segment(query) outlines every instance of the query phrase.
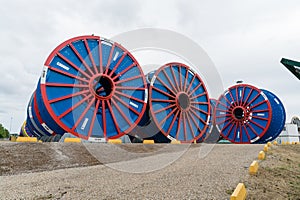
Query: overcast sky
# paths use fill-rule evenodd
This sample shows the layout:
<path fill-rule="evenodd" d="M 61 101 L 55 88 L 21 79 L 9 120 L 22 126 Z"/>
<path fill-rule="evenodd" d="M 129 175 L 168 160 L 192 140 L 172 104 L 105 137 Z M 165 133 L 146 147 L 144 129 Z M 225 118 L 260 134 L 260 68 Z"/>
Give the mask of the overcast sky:
<path fill-rule="evenodd" d="M 0 122 L 9 130 L 12 117 L 12 132 L 18 132 L 22 123 L 26 117 L 26 108 L 30 97 L 35 88 L 44 63 L 51 51 L 62 42 L 74 36 L 93 34 L 109 38 L 126 31 L 148 27 L 168 29 L 185 35 L 198 43 L 207 53 L 215 64 L 222 78 L 225 87 L 231 86 L 237 80 L 241 79 L 260 88 L 268 89 L 277 95 L 283 102 L 286 109 L 288 122 L 295 115 L 300 115 L 299 97 L 300 87 L 300 81 L 295 77 L 280 64 L 280 59 L 284 57 L 300 61 L 300 1 L 264 0 L 253 0 L 245 1 L 239 0 L 213 1 L 191 0 L 187 1 L 171 0 L 152 0 L 148 1 L 144 0 L 112 0 L 108 1 L 96 0 L 81 1 L 67 0 L 53 0 L 49 1 L 33 0 L 23 1 L 11 0 L 2 2 L 0 9 L 0 65 L 1 69 L 0 88 Z"/>

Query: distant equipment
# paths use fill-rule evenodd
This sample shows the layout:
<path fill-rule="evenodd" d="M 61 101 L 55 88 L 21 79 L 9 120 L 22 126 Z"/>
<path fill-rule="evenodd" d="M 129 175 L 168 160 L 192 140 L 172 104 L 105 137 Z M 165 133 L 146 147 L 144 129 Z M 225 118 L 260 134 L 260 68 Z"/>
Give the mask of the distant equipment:
<path fill-rule="evenodd" d="M 300 121 L 299 117 L 295 116 L 291 118 L 291 123 L 286 123 L 284 128 L 283 130 L 276 140 L 279 143 L 288 142 L 292 143 L 293 142 L 299 142 L 300 138 Z"/>
<path fill-rule="evenodd" d="M 296 124 L 299 129 L 300 127 L 300 121 L 299 117 L 295 116 L 293 118 L 292 116 L 291 123 L 292 124 Z"/>
<path fill-rule="evenodd" d="M 284 128 L 280 135 L 276 138 L 276 140 L 278 143 L 282 143 L 291 142 L 289 143 L 295 142 L 299 142 L 300 138 L 300 134 L 299 133 L 297 124 L 287 123 Z"/>
<path fill-rule="evenodd" d="M 282 64 L 291 72 L 300 80 L 300 62 L 295 61 L 284 58 L 282 58 L 281 61 Z"/>

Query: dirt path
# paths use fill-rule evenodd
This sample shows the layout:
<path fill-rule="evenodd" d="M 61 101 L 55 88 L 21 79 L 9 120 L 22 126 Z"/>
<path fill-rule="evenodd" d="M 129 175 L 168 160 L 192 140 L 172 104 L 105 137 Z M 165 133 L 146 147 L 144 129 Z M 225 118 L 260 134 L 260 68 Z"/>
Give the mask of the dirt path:
<path fill-rule="evenodd" d="M 262 149 L 262 145 L 215 145 L 214 147 L 210 145 L 193 145 L 188 148 L 183 149 L 183 145 L 174 145 L 160 146 L 154 145 L 146 146 L 142 145 L 143 150 L 139 149 L 134 151 L 134 146 L 129 147 L 131 150 L 126 149 L 127 154 L 132 155 L 127 152 L 142 153 L 145 155 L 141 156 L 129 156 L 130 159 L 120 159 L 116 162 L 108 163 L 104 165 L 63 169 L 31 173 L 26 173 L 7 176 L 0 176 L 0 195 L 2 199 L 46 199 L 50 198 L 57 199 L 229 199 L 228 188 L 234 188 L 242 177 L 247 174 L 248 167 L 252 160 L 256 158 L 258 152 Z M 137 169 L 141 171 L 151 171 L 146 173 L 128 173 L 132 169 Z M 126 154 L 120 153 L 120 147 L 116 154 L 121 158 Z M 150 170 L 156 168 L 160 169 L 155 171 Z M 153 153 L 155 151 L 161 152 L 157 154 Z M 165 162 L 170 163 L 161 166 Z"/>

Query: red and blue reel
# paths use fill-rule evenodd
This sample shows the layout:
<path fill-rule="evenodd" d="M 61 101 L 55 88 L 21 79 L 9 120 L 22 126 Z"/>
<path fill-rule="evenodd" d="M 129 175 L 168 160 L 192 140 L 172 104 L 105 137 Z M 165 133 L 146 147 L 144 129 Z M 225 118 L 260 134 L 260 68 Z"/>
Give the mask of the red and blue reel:
<path fill-rule="evenodd" d="M 222 137 L 234 143 L 263 143 L 275 139 L 280 133 L 283 128 L 285 121 L 285 113 L 283 105 L 277 97 L 272 93 L 268 91 L 259 89 L 251 85 L 245 84 L 238 84 L 231 87 L 221 95 L 217 103 L 215 113 L 215 119 L 216 125 Z"/>
<path fill-rule="evenodd" d="M 79 137 L 87 140 L 91 137 L 100 138 L 118 138 L 125 134 L 130 132 L 139 122 L 146 109 L 148 90 L 143 72 L 139 64 L 131 54 L 121 45 L 109 40 L 95 36 L 79 36 L 66 41 L 57 47 L 46 60 L 42 75 L 36 90 L 36 99 L 38 110 L 40 117 L 47 125 L 53 134 L 63 134 L 67 132 Z M 38 125 L 41 132 L 45 132 L 40 125 Z"/>
<path fill-rule="evenodd" d="M 207 90 L 202 80 L 199 75 L 186 65 L 181 63 L 169 63 L 159 68 L 152 77 L 149 89 L 149 105 L 152 118 L 162 134 L 170 140 L 178 140 L 182 142 L 192 142 L 198 139 L 204 135 L 209 123 L 210 115 L 210 104 Z"/>

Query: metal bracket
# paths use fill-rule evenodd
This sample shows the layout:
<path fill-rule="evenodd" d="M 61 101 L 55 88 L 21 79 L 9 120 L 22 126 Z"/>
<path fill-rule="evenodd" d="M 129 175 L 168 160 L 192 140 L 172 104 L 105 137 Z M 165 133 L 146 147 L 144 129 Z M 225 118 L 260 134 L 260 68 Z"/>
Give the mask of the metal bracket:
<path fill-rule="evenodd" d="M 300 62 L 295 61 L 284 58 L 282 58 L 280 62 L 291 72 L 300 80 Z"/>

